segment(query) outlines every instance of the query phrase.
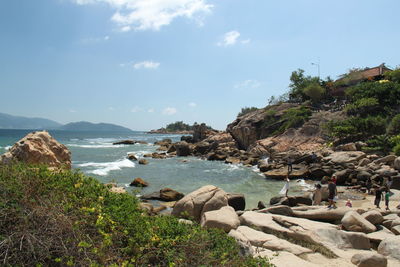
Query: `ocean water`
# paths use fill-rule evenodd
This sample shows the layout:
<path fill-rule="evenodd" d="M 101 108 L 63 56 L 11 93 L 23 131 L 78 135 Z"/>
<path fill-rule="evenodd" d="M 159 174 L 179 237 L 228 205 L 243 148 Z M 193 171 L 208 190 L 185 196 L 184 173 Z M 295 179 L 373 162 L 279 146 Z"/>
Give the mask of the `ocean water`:
<path fill-rule="evenodd" d="M 272 196 L 276 196 L 284 184 L 282 181 L 276 181 L 267 179 L 260 173 L 256 167 L 251 168 L 239 165 L 226 164 L 222 162 L 202 160 L 194 157 L 177 157 L 166 159 L 159 159 L 145 158 L 149 161 L 149 165 L 141 165 L 126 158 L 128 153 L 133 153 L 139 157 L 147 153 L 155 152 L 158 146 L 153 145 L 154 141 L 159 141 L 165 138 L 170 138 L 175 142 L 180 140 L 180 135 L 169 135 L 147 134 L 143 132 L 123 133 L 54 131 L 49 130 L 51 135 L 69 148 L 72 154 L 73 169 L 78 169 L 104 183 L 115 182 L 120 186 L 125 186 L 127 190 L 137 195 L 153 192 L 165 187 L 169 187 L 186 194 L 208 184 L 217 186 L 228 192 L 245 194 L 247 209 L 255 208 L 260 200 L 267 204 Z M 31 131 L 27 130 L 0 130 L 0 153 L 4 153 L 17 141 Z M 129 183 L 138 176 L 150 183 L 150 187 L 142 189 L 129 187 Z M 112 145 L 112 143 L 123 139 L 134 139 L 148 142 L 148 144 L 122 145 Z M 290 188 L 298 191 L 303 183 L 292 181 L 295 186 Z"/>

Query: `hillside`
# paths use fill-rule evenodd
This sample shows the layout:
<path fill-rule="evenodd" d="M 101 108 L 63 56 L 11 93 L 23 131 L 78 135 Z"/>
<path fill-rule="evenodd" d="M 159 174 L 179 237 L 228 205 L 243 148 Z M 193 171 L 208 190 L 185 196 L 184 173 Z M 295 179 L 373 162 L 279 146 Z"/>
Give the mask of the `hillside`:
<path fill-rule="evenodd" d="M 48 119 L 40 118 L 32 118 L 19 116 L 15 116 L 3 113 L 0 113 L 0 129 L 55 129 L 63 125 L 59 123 Z"/>
<path fill-rule="evenodd" d="M 123 132 L 132 132 L 132 130 L 128 128 L 113 124 L 105 123 L 92 123 L 84 121 L 79 121 L 81 122 L 77 122 L 69 123 L 58 128 L 59 130 L 78 131 L 104 131 Z"/>

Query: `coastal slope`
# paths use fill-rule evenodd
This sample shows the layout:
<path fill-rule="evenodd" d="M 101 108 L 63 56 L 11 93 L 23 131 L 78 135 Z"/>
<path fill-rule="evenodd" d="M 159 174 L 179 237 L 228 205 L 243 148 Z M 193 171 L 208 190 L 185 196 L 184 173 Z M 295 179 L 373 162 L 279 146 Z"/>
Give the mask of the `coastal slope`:
<path fill-rule="evenodd" d="M 41 118 L 32 118 L 20 116 L 15 116 L 4 113 L 0 113 L 0 129 L 55 129 L 61 126 L 62 124 L 52 120 Z"/>
<path fill-rule="evenodd" d="M 132 132 L 132 130 L 128 128 L 113 124 L 105 123 L 92 123 L 84 121 L 79 121 L 81 122 L 77 122 L 69 123 L 58 128 L 59 130 L 76 131 L 104 131 L 123 132 Z"/>

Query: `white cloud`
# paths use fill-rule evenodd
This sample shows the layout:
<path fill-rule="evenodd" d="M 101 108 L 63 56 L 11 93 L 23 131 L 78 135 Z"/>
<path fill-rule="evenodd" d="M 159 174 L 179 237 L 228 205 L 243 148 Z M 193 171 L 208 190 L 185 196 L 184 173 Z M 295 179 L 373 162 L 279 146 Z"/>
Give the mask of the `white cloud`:
<path fill-rule="evenodd" d="M 239 89 L 244 89 L 259 88 L 261 86 L 261 82 L 257 80 L 253 80 L 249 79 L 242 82 L 240 82 L 234 85 L 234 88 Z"/>
<path fill-rule="evenodd" d="M 149 61 L 141 61 L 143 62 L 138 62 L 133 64 L 133 67 L 136 69 L 157 69 L 160 65 L 160 63 L 159 62 Z"/>
<path fill-rule="evenodd" d="M 190 102 L 188 105 L 188 106 L 193 107 L 193 108 L 197 106 L 197 104 L 193 102 Z"/>
<path fill-rule="evenodd" d="M 173 107 L 168 107 L 166 108 L 161 112 L 165 115 L 173 115 L 177 113 L 177 109 Z"/>
<path fill-rule="evenodd" d="M 142 108 L 141 108 L 137 106 L 136 106 L 132 108 L 131 111 L 133 113 L 139 112 L 142 111 Z"/>
<path fill-rule="evenodd" d="M 116 108 L 109 106 L 111 107 L 108 107 L 109 112 L 110 111 L 114 111 L 115 109 Z"/>
<path fill-rule="evenodd" d="M 77 111 L 73 109 L 69 109 L 69 112 L 72 113 L 76 113 Z"/>
<path fill-rule="evenodd" d="M 149 108 L 147 112 L 150 113 L 154 113 L 156 111 L 152 108 L 150 108 L 150 110 Z"/>
<path fill-rule="evenodd" d="M 246 44 L 250 43 L 250 39 L 240 40 L 239 39 L 241 35 L 241 33 L 235 30 L 234 30 L 224 34 L 221 38 L 221 41 L 216 44 L 219 46 L 230 46 L 234 45 L 239 42 L 242 44 Z"/>
<path fill-rule="evenodd" d="M 112 17 L 111 20 L 119 26 L 119 31 L 140 30 L 160 30 L 161 27 L 168 25 L 175 19 L 181 17 L 194 20 L 201 24 L 204 15 L 211 12 L 213 5 L 207 3 L 209 0 L 71 0 L 80 5 L 83 5 L 101 3 L 109 4 L 111 8 L 115 9 L 116 11 Z"/>
<path fill-rule="evenodd" d="M 89 45 L 87 44 L 93 44 L 102 42 L 110 40 L 110 36 L 106 35 L 108 36 L 100 37 L 94 37 L 84 38 L 79 41 L 83 44 Z"/>

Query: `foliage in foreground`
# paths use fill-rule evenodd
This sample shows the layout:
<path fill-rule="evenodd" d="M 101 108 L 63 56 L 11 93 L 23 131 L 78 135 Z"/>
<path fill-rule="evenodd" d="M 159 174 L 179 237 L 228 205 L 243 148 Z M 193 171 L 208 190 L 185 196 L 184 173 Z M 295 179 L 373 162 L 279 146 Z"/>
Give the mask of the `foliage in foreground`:
<path fill-rule="evenodd" d="M 67 171 L 53 172 L 44 167 L 17 165 L 0 167 L 0 264 L 8 266 L 110 266 L 140 266 L 147 265 L 172 266 L 270 266 L 265 260 L 248 257 L 241 257 L 236 242 L 221 231 L 214 229 L 203 229 L 198 226 L 179 223 L 176 218 L 165 216 L 150 217 L 143 215 L 138 206 L 138 200 L 131 195 L 110 193 L 107 188 L 96 180 L 80 173 Z"/>

